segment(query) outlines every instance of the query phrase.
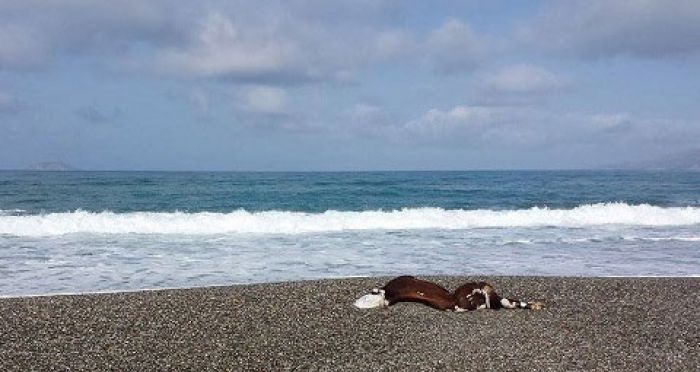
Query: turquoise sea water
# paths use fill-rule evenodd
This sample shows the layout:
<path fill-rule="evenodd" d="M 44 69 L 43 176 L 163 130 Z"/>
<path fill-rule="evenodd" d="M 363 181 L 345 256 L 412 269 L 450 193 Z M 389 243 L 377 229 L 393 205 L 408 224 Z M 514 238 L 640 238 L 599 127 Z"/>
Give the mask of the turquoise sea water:
<path fill-rule="evenodd" d="M 700 275 L 700 173 L 585 171 L 280 173 L 170 172 L 25 172 L 0 171 L 0 295 L 15 295 L 173 287 L 370 275 L 423 274 L 581 275 L 607 276 Z"/>

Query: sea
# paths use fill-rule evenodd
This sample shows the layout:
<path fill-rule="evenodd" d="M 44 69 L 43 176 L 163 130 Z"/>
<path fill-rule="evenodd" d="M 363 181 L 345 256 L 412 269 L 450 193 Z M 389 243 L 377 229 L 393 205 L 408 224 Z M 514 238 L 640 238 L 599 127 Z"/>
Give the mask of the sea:
<path fill-rule="evenodd" d="M 0 171 L 0 293 L 1 297 L 174 288 L 331 278 L 409 274 L 564 276 L 669 276 L 700 277 L 700 172 L 540 171 L 256 173 L 250 172 L 59 172 Z"/>

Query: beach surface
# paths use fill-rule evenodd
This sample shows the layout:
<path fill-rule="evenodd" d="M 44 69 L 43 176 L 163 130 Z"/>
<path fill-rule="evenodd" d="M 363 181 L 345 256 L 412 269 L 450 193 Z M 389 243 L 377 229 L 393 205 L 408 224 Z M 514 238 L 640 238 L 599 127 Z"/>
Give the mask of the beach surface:
<path fill-rule="evenodd" d="M 502 296 L 524 300 L 543 299 L 548 307 L 543 310 L 484 310 L 464 313 L 440 312 L 418 304 L 400 304 L 384 309 L 359 310 L 352 306 L 354 299 L 383 284 L 390 278 L 360 278 L 103 294 L 67 295 L 0 299 L 0 371 L 53 370 L 456 370 L 460 369 L 499 370 L 577 370 L 694 371 L 700 363 L 700 278 L 581 278 L 531 277 L 420 277 L 440 283 L 451 290 L 467 280 L 488 280 Z"/>

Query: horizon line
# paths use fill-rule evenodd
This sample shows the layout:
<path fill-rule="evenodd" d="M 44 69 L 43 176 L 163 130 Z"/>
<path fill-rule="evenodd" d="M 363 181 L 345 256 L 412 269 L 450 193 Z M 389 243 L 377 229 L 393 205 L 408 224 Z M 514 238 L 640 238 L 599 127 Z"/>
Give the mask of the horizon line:
<path fill-rule="evenodd" d="M 50 173 L 77 172 L 142 172 L 175 173 L 287 173 L 369 173 L 412 172 L 416 173 L 421 172 L 531 172 L 536 171 L 540 172 L 577 171 L 676 171 L 697 172 L 697 170 L 676 168 L 621 168 L 599 167 L 573 167 L 571 168 L 484 168 L 462 169 L 350 169 L 344 170 L 340 169 L 336 170 L 249 170 L 201 169 L 197 170 L 185 169 L 178 170 L 156 169 L 55 169 L 57 170 L 47 169 L 11 168 L 0 168 L 0 172 L 46 172 Z"/>

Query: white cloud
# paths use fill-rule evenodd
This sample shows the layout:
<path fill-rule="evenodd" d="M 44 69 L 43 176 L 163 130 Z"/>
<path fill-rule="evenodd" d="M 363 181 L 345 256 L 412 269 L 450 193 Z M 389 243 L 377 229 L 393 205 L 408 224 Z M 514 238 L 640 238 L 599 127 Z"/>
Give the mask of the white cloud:
<path fill-rule="evenodd" d="M 384 29 L 365 24 L 360 20 L 346 28 L 339 28 L 328 20 L 306 19 L 287 9 L 280 12 L 287 15 L 249 14 L 243 9 L 237 13 L 213 12 L 203 17 L 192 31 L 186 42 L 158 50 L 155 59 L 155 70 L 169 74 L 183 76 L 212 78 L 262 84 L 285 85 L 324 80 L 347 80 L 352 78 L 358 70 L 370 65 L 405 56 L 415 52 L 416 45 L 411 35 L 400 29 Z"/>
<path fill-rule="evenodd" d="M 431 109 L 419 118 L 408 122 L 404 125 L 403 129 L 411 133 L 422 137 L 426 136 L 435 139 L 447 138 L 456 131 L 469 131 L 475 134 L 481 131 L 492 122 L 493 118 L 497 113 L 495 109 L 486 107 L 457 106 L 449 110 L 445 111 L 437 109 Z"/>
<path fill-rule="evenodd" d="M 43 1 L 39 0 L 7 1 L 0 0 L 0 69 L 34 68 L 52 64 L 61 59 L 88 58 L 99 66 L 152 72 L 164 76 L 214 79 L 268 85 L 286 85 L 317 81 L 341 81 L 354 78 L 363 68 L 400 59 L 404 63 L 425 61 L 438 72 L 459 72 L 473 69 L 481 56 L 479 38 L 465 22 L 450 18 L 435 29 L 424 34 L 417 34 L 393 22 L 401 5 L 367 0 L 367 5 L 322 2 L 306 0 L 258 3 L 216 0 L 199 3 L 183 3 L 172 0 L 155 0 L 151 1 L 127 0 L 116 2 L 81 0 Z"/>
<path fill-rule="evenodd" d="M 561 51 L 585 57 L 596 57 L 622 55 L 655 58 L 678 54 L 697 53 L 700 49 L 700 2 L 693 0 L 645 0 L 623 1 L 597 0 L 579 0 L 556 3 L 550 7 L 530 25 L 520 30 L 521 37 L 543 49 Z"/>
<path fill-rule="evenodd" d="M 405 31 L 399 30 L 386 30 L 378 33 L 374 39 L 374 48 L 370 52 L 374 57 L 376 59 L 380 61 L 387 60 L 398 57 L 403 57 L 415 53 L 418 47 L 418 46 L 412 35 Z"/>
<path fill-rule="evenodd" d="M 438 28 L 432 31 L 424 46 L 425 50 L 429 54 L 431 62 L 437 71 L 446 73 L 450 73 L 473 69 L 477 64 L 481 56 L 481 49 L 478 37 L 476 35 L 467 24 L 455 19 L 448 19 Z"/>
<path fill-rule="evenodd" d="M 407 122 L 398 129 L 404 139 L 413 139 L 419 142 L 426 142 L 450 144 L 503 144 L 536 145 L 541 143 L 546 135 L 538 135 L 538 128 L 531 127 L 529 124 L 542 122 L 546 113 L 527 108 L 475 106 L 460 105 L 447 110 L 431 109 L 418 118 Z"/>
<path fill-rule="evenodd" d="M 496 149 L 503 148 L 533 151 L 549 150 L 580 151 L 579 157 L 602 157 L 606 154 L 628 154 L 641 155 L 664 151 L 671 145 L 678 150 L 698 147 L 695 138 L 700 137 L 700 123 L 689 121 L 637 117 L 624 113 L 601 113 L 591 114 L 559 111 L 525 106 L 484 106 L 458 105 L 448 109 L 431 108 L 414 119 L 400 122 L 388 120 L 389 116 L 377 106 L 359 106 L 354 109 L 353 124 L 348 128 L 360 136 L 372 136 L 390 142 L 426 146 L 460 148 L 467 147 Z"/>
<path fill-rule="evenodd" d="M 500 93 L 545 93 L 559 90 L 565 87 L 569 84 L 569 79 L 561 77 L 543 68 L 528 64 L 516 64 L 504 68 L 496 72 L 488 73 L 484 73 L 479 77 L 480 83 L 480 87 L 488 91 Z"/>
<path fill-rule="evenodd" d="M 362 103 L 358 103 L 349 111 L 350 117 L 358 121 L 364 121 L 369 120 L 373 121 L 376 116 L 382 113 L 382 109 L 378 106 L 372 104 Z"/>
<path fill-rule="evenodd" d="M 279 115 L 286 113 L 287 97 L 286 91 L 284 89 L 266 86 L 256 86 L 248 89 L 242 94 L 240 96 L 240 102 L 239 107 L 243 110 L 250 113 Z"/>
<path fill-rule="evenodd" d="M 474 83 L 470 91 L 471 101 L 482 105 L 493 106 L 512 106 L 537 105 L 550 98 L 569 90 L 572 85 L 572 80 L 565 76 L 557 74 L 538 66 L 527 64 L 516 64 L 494 71 L 477 72 Z"/>
<path fill-rule="evenodd" d="M 632 124 L 632 120 L 628 114 L 622 114 L 619 113 L 615 114 L 599 114 L 591 116 L 591 125 L 595 128 L 603 130 L 613 130 L 626 127 Z"/>
<path fill-rule="evenodd" d="M 167 48 L 158 53 L 156 65 L 166 71 L 172 73 L 206 77 L 218 76 L 247 77 L 251 78 L 267 74 L 274 74 L 293 69 L 300 49 L 291 41 L 278 38 L 276 30 L 247 29 L 236 24 L 228 17 L 219 13 L 213 13 L 205 17 L 195 32 L 189 45 Z"/>
<path fill-rule="evenodd" d="M 346 111 L 337 121 L 344 123 L 341 128 L 337 128 L 336 132 L 342 132 L 343 135 L 364 137 L 379 138 L 388 136 L 387 130 L 392 130 L 391 126 L 393 122 L 388 113 L 384 111 L 381 107 L 374 104 L 364 103 L 357 103 L 351 109 Z"/>

